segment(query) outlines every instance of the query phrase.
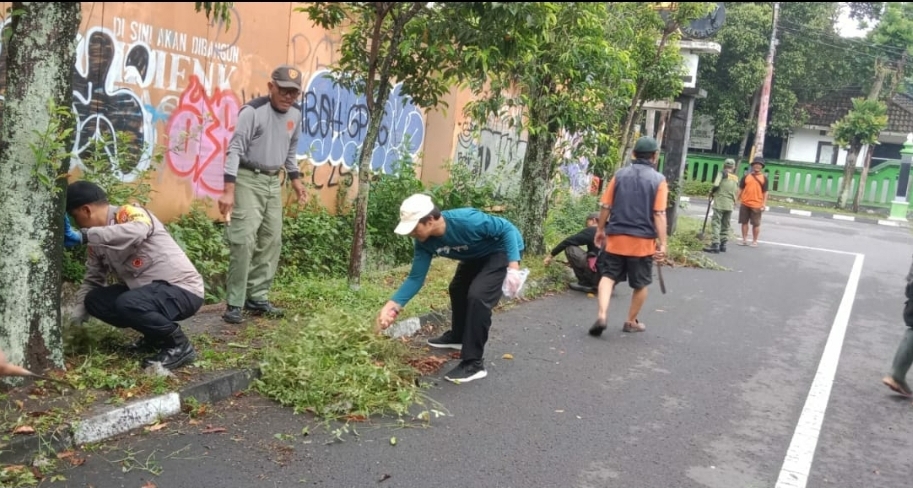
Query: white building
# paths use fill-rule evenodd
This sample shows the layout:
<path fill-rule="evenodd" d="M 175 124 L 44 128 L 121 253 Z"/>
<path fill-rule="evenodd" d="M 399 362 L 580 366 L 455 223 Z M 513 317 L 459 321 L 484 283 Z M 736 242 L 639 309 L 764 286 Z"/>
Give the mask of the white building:
<path fill-rule="evenodd" d="M 809 104 L 804 107 L 809 113 L 807 124 L 793 129 L 783 145 L 781 159 L 790 161 L 838 165 L 843 166 L 846 161 L 846 151 L 835 146 L 833 140 L 831 125 L 844 117 L 852 107 L 852 98 L 867 96 L 860 89 L 845 89 L 825 96 L 813 104 Z M 900 159 L 900 151 L 907 134 L 913 131 L 913 96 L 901 93 L 897 93 L 888 104 L 888 127 L 880 134 L 879 143 L 875 147 L 871 163 L 873 167 L 885 161 Z M 862 166 L 865 162 L 861 156 L 857 160 L 857 166 Z"/>

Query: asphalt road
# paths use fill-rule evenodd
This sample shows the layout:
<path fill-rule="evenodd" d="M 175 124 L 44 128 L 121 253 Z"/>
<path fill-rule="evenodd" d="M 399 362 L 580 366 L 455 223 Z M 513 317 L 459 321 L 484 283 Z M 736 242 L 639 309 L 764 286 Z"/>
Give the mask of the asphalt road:
<path fill-rule="evenodd" d="M 462 386 L 439 381 L 428 392 L 450 413 L 427 428 L 400 428 L 390 419 L 355 426 L 359 434 L 341 433 L 342 442 L 312 421 L 255 396 L 217 405 L 198 425 L 175 421 L 161 431 L 127 436 L 83 454 L 86 464 L 63 472 L 67 480 L 44 486 L 143 487 L 149 480 L 157 487 L 246 487 L 301 486 L 354 487 L 623 487 L 627 488 L 908 487 L 913 470 L 913 406 L 880 385 L 902 333 L 903 282 L 913 254 L 909 229 L 766 214 L 759 248 L 734 246 L 716 259 L 732 270 L 665 269 L 666 296 L 654 285 L 641 318 L 648 330 L 637 335 L 620 332 L 631 291 L 623 285 L 611 304 L 609 329 L 599 340 L 586 335 L 595 315 L 595 301 L 576 292 L 545 298 L 495 316 L 487 356 L 488 378 Z M 209 426 L 225 428 L 224 433 L 202 433 Z M 703 217 L 702 208 L 685 211 Z"/>

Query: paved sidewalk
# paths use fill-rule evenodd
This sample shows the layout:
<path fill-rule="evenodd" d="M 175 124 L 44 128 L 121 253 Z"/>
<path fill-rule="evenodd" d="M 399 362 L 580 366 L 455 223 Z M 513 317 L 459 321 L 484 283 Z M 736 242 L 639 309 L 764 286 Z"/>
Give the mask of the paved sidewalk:
<path fill-rule="evenodd" d="M 826 208 L 814 211 L 795 209 L 776 204 L 779 202 L 773 202 L 775 205 L 770 205 L 766 208 L 766 212 L 795 215 L 794 216 L 862 223 L 879 225 L 893 227 L 910 227 L 910 224 L 907 220 L 901 221 L 886 219 L 876 215 L 869 217 L 865 217 L 835 213 Z M 703 208 L 705 213 L 708 202 L 706 198 L 682 196 L 679 201 L 685 202 L 695 208 Z M 709 215 L 713 214 L 712 208 Z"/>

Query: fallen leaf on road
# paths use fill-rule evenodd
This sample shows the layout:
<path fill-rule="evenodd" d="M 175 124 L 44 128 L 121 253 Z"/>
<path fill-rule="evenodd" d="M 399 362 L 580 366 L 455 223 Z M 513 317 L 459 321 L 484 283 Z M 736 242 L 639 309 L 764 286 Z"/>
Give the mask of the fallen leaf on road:
<path fill-rule="evenodd" d="M 362 415 L 353 414 L 349 414 L 351 415 L 345 416 L 346 420 L 356 422 L 364 422 L 366 419 L 366 417 Z"/>
<path fill-rule="evenodd" d="M 591 293 L 587 293 L 587 297 L 590 298 L 594 298 L 595 296 L 595 295 Z"/>
<path fill-rule="evenodd" d="M 410 365 L 422 374 L 427 375 L 436 372 L 447 360 L 446 358 L 437 356 L 424 356 L 426 357 L 416 358 L 408 360 Z"/>
<path fill-rule="evenodd" d="M 227 432 L 227 428 L 217 427 L 212 427 L 210 426 L 200 432 L 204 434 L 217 433 L 222 433 Z"/>
<path fill-rule="evenodd" d="M 197 425 L 201 423 L 200 421 L 195 419 L 191 419 L 189 422 L 190 425 Z"/>
<path fill-rule="evenodd" d="M 461 352 L 457 351 L 456 352 L 452 352 L 450 353 L 450 357 L 453 359 L 460 359 L 461 357 Z"/>
<path fill-rule="evenodd" d="M 67 450 L 69 451 L 64 451 L 56 454 L 57 459 L 66 459 L 71 457 L 75 455 L 75 451 L 71 451 Z"/>
<path fill-rule="evenodd" d="M 380 483 L 381 482 L 386 481 L 386 480 L 391 478 L 392 476 L 388 474 L 384 474 L 378 482 Z"/>
<path fill-rule="evenodd" d="M 390 444 L 395 446 L 397 442 L 397 440 L 395 436 L 390 438 Z"/>
<path fill-rule="evenodd" d="M 156 485 L 151 481 L 147 482 L 140 488 L 157 488 L 157 485 Z"/>
<path fill-rule="evenodd" d="M 502 359 L 508 360 L 512 360 L 513 358 L 512 354 L 506 353 L 502 356 Z"/>
<path fill-rule="evenodd" d="M 161 430 L 167 426 L 169 424 L 165 423 L 160 423 L 153 425 L 146 428 L 147 431 L 151 432 L 155 432 Z"/>
<path fill-rule="evenodd" d="M 23 425 L 18 427 L 14 429 L 12 433 L 15 434 L 34 434 L 36 430 L 32 427 L 27 425 Z"/>
<path fill-rule="evenodd" d="M 20 400 L 15 400 L 14 402 L 20 411 L 24 409 L 24 402 Z"/>

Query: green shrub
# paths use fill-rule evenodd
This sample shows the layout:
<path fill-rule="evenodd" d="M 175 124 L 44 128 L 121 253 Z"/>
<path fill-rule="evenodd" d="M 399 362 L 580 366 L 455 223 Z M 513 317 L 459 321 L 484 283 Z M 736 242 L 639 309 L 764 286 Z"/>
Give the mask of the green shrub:
<path fill-rule="evenodd" d="M 205 299 L 207 303 L 215 303 L 225 299 L 229 257 L 229 252 L 224 236 L 224 224 L 215 222 L 207 214 L 204 206 L 199 200 L 195 200 L 189 211 L 170 223 L 166 224 L 166 228 L 194 265 L 202 276 L 205 284 L 206 295 Z"/>
<path fill-rule="evenodd" d="M 287 279 L 298 276 L 307 277 L 337 277 L 346 275 L 353 233 L 353 220 L 351 215 L 333 215 L 315 199 L 311 199 L 305 207 L 291 212 L 287 212 L 283 222 L 282 248 L 280 258 L 279 273 L 280 279 Z"/>
<path fill-rule="evenodd" d="M 399 209 L 404 199 L 413 194 L 426 192 L 424 185 L 416 176 L 413 164 L 408 155 L 395 164 L 393 173 L 378 175 L 371 185 L 367 215 L 367 241 L 372 269 L 412 262 L 413 246 L 411 239 L 394 233 L 395 228 L 399 221 Z"/>
<path fill-rule="evenodd" d="M 702 182 L 690 180 L 685 180 L 682 185 L 682 191 L 683 195 L 692 196 L 700 196 L 704 197 L 708 196 L 713 186 L 712 182 Z"/>

